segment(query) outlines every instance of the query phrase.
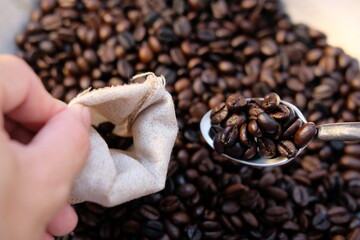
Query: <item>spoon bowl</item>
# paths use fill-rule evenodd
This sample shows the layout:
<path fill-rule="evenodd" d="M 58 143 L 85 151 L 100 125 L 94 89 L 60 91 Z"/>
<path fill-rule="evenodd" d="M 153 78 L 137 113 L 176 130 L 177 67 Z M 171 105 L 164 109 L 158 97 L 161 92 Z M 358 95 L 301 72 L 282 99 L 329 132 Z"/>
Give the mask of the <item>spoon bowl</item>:
<path fill-rule="evenodd" d="M 315 137 L 326 141 L 329 140 L 352 141 L 360 141 L 360 123 L 356 122 L 348 122 L 346 123 L 342 123 L 324 124 L 317 126 L 317 134 Z M 266 158 L 262 156 L 258 155 L 254 158 L 249 160 L 239 159 L 234 158 L 225 154 L 221 154 L 230 159 L 241 163 L 247 165 L 251 166 L 264 167 L 270 167 L 282 165 L 287 163 L 291 161 L 299 155 L 307 146 L 310 142 L 304 147 L 300 148 L 295 156 L 291 158 L 289 158 L 282 156 L 271 158 Z M 202 135 L 209 146 L 214 149 L 214 144 L 213 139 L 209 136 L 211 125 L 211 109 L 203 117 L 200 122 L 200 128 Z M 281 104 L 282 104 L 294 110 L 299 119 L 305 124 L 307 121 L 301 111 L 294 105 L 288 102 L 281 100 Z M 255 98 L 259 100 L 263 100 L 263 98 Z M 248 101 L 252 99 L 246 99 Z"/>

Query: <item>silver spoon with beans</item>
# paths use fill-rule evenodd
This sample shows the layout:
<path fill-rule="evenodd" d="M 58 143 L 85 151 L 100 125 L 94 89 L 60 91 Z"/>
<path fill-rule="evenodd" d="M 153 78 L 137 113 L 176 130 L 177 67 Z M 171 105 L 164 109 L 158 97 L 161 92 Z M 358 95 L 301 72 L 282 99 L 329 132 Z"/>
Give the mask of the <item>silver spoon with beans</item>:
<path fill-rule="evenodd" d="M 243 159 L 243 157 L 233 157 L 223 152 L 222 155 L 228 158 L 246 165 L 262 167 L 271 167 L 285 164 L 295 159 L 308 145 L 314 138 L 317 138 L 326 141 L 360 141 L 360 122 L 349 122 L 333 123 L 316 125 L 312 123 L 308 123 L 301 111 L 294 105 L 279 98 L 279 104 L 285 106 L 296 114 L 297 120 L 295 121 L 301 121 L 301 127 L 298 128 L 293 140 L 299 148 L 297 149 L 295 153 L 290 156 L 277 154 L 276 156 L 266 156 L 266 150 L 261 152 L 259 146 L 252 150 L 254 156 L 249 159 Z M 216 150 L 217 150 L 214 146 L 214 140 L 210 133 L 210 129 L 215 126 L 211 119 L 212 113 L 213 110 L 209 110 L 202 118 L 200 122 L 200 128 L 202 135 L 209 146 Z M 246 103 L 251 101 L 258 102 L 264 101 L 264 98 L 257 98 L 245 99 Z M 278 146 L 278 148 L 289 149 L 293 148 L 292 143 L 288 147 L 286 140 L 282 146 Z M 260 142 L 260 138 L 253 137 L 258 144 L 266 145 L 265 141 Z M 267 127 L 264 123 L 263 127 Z M 239 132 L 241 136 L 241 129 Z M 266 114 L 262 113 L 261 116 Z M 292 124 L 296 126 L 296 123 Z"/>

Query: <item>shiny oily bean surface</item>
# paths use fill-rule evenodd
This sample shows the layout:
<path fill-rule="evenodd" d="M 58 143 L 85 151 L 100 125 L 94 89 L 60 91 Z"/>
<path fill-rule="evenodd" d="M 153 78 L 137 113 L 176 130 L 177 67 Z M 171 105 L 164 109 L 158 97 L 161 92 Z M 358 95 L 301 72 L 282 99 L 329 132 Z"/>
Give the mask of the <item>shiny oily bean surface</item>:
<path fill-rule="evenodd" d="M 314 123 L 310 122 L 308 122 L 300 127 L 296 132 L 294 138 L 294 142 L 297 147 L 300 148 L 304 146 L 311 141 L 314 137 L 317 131 Z"/>

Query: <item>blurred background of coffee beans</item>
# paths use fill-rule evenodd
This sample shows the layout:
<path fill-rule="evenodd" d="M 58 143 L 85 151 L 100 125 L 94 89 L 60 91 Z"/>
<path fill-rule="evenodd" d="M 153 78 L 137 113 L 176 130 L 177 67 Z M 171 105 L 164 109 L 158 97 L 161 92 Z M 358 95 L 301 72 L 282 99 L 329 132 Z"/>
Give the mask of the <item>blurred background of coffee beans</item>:
<path fill-rule="evenodd" d="M 275 91 L 282 99 L 293 103 L 303 111 L 307 119 L 317 124 L 346 121 L 360 121 L 360 78 L 358 62 L 338 48 L 329 46 L 323 33 L 303 25 L 294 25 L 275 0 L 133 0 L 41 0 L 38 8 L 33 11 L 24 32 L 18 35 L 16 40 L 21 51 L 19 55 L 27 61 L 41 78 L 48 91 L 55 97 L 67 102 L 84 89 L 123 84 L 134 74 L 149 71 L 164 75 L 167 80 L 167 89 L 173 96 L 180 131 L 171 158 L 165 190 L 112 208 L 104 208 L 92 203 L 83 203 L 75 206 L 79 216 L 79 223 L 74 233 L 61 239 L 83 240 L 92 239 L 189 239 L 193 240 L 208 239 L 310 239 L 360 240 L 360 143 L 350 143 L 313 141 L 304 153 L 287 166 L 262 169 L 246 167 L 224 158 L 208 147 L 202 138 L 199 129 L 199 122 L 204 113 L 226 99 L 230 94 L 239 93 L 246 97 L 259 97 Z M 117 139 L 111 146 L 120 147 L 129 141 L 120 141 L 108 132 L 109 139 Z"/>

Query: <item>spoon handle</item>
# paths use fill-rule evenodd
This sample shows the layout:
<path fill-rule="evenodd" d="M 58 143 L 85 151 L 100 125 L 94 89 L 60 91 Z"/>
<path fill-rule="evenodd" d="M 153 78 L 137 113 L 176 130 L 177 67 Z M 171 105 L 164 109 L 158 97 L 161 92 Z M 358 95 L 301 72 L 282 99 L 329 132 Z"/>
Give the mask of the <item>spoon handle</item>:
<path fill-rule="evenodd" d="M 317 137 L 320 139 L 327 141 L 335 140 L 344 141 L 356 141 L 360 140 L 360 122 L 344 122 L 342 123 L 338 123 L 324 124 L 317 126 L 318 132 Z"/>

